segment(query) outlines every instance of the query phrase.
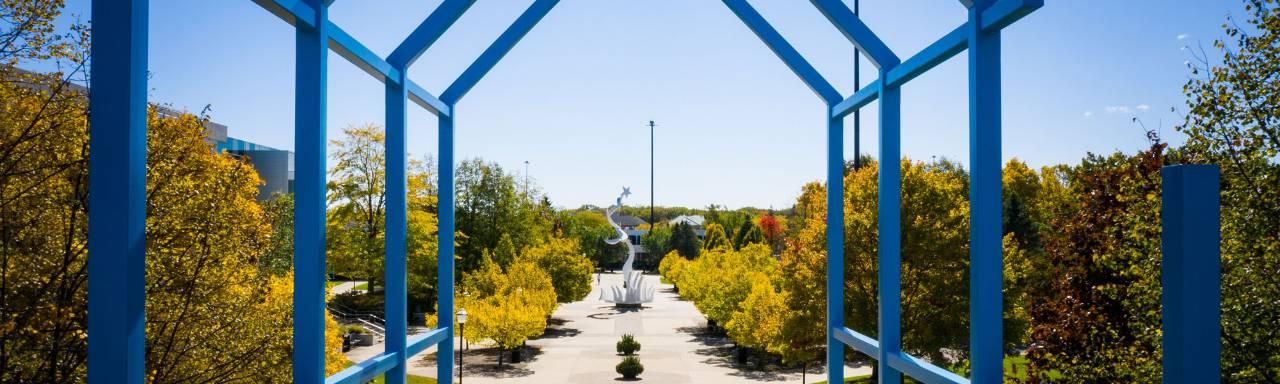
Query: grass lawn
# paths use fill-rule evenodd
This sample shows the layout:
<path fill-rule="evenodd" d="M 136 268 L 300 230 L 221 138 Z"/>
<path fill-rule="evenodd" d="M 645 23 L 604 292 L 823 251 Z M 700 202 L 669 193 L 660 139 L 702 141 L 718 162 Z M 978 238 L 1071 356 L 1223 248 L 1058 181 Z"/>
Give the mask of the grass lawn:
<path fill-rule="evenodd" d="M 368 283 L 366 282 L 362 282 L 358 284 L 356 284 L 353 288 L 353 290 L 366 291 L 368 291 Z"/>
<path fill-rule="evenodd" d="M 335 286 L 344 283 L 341 281 L 327 281 L 326 284 L 326 288 L 330 290 Z"/>
<path fill-rule="evenodd" d="M 1006 377 L 1014 378 L 1020 381 L 1027 381 L 1028 367 L 1029 363 L 1026 357 L 1022 356 L 1007 356 L 1004 360 L 1004 369 Z M 1057 370 L 1050 370 L 1046 375 L 1049 380 L 1056 381 L 1064 379 L 1064 375 Z"/>

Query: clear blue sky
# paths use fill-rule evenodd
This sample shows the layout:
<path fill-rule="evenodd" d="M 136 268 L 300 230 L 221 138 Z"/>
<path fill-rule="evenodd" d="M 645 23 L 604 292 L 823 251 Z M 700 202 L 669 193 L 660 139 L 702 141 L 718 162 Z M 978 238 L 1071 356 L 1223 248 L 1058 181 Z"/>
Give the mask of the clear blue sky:
<path fill-rule="evenodd" d="M 564 0 L 457 107 L 458 157 L 481 157 L 519 173 L 527 159 L 531 174 L 558 206 L 607 205 L 624 185 L 633 187 L 632 204 L 649 201 L 647 120 L 657 120 L 657 204 L 662 205 L 791 206 L 802 184 L 824 175 L 824 105 L 718 0 Z M 1134 151 L 1144 146 L 1143 131 L 1129 120 L 1138 116 L 1176 142 L 1173 131 L 1183 105 L 1181 87 L 1187 78 L 1185 45 L 1210 44 L 1228 13 L 1241 16 L 1242 5 L 1237 0 L 1046 0 L 1046 6 L 1004 33 L 1004 158 L 1018 157 L 1034 165 L 1076 162 L 1088 152 Z M 214 119 L 229 126 L 231 136 L 281 148 L 293 148 L 293 34 L 290 26 L 247 0 L 152 0 L 150 100 L 194 111 L 211 104 Z M 913 158 L 944 157 L 967 161 L 966 55 L 961 55 L 904 87 L 903 154 Z M 530 2 L 481 0 L 411 70 L 412 79 L 439 94 Z M 853 47 L 805 0 L 756 0 L 752 2 L 846 96 L 853 88 Z M 957 0 L 862 0 L 863 18 L 902 58 L 911 55 L 964 21 L 965 11 Z M 336 0 L 330 18 L 384 57 L 441 1 L 437 0 Z M 330 56 L 329 136 L 337 139 L 344 125 L 384 121 L 382 85 L 335 54 Z M 417 108 L 410 113 L 409 149 L 414 156 L 435 155 L 435 117 Z M 875 155 L 875 113 L 864 115 L 863 151 Z M 89 0 L 68 0 L 68 12 L 89 18 Z M 865 64 L 863 82 L 874 77 Z"/>

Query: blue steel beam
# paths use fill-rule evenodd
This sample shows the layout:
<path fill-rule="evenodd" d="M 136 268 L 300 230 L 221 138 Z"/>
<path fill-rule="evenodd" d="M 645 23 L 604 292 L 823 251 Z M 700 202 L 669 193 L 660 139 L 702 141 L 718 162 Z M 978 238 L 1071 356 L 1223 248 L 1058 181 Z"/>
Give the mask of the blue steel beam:
<path fill-rule="evenodd" d="M 523 13 L 441 94 L 441 100 L 450 105 L 454 105 L 463 97 L 541 20 L 555 7 L 559 0 L 537 0 Z"/>
<path fill-rule="evenodd" d="M 900 86 L 948 60 L 966 49 L 969 36 L 969 24 L 967 23 L 956 28 L 915 55 L 888 73 L 886 79 L 891 86 Z"/>
<path fill-rule="evenodd" d="M 384 353 L 395 356 L 395 365 L 385 373 L 385 384 L 402 384 L 406 381 L 407 351 L 407 267 L 406 262 L 407 240 L 407 170 L 406 137 L 408 97 L 404 68 L 398 68 L 399 79 L 385 82 L 385 181 L 384 282 L 385 286 L 384 305 L 386 330 L 385 335 Z"/>
<path fill-rule="evenodd" d="M 1003 377 L 1002 235 L 1001 78 L 1001 49 L 1000 30 L 986 31 L 981 29 L 981 15 L 995 0 L 976 0 L 969 12 L 970 19 L 968 23 L 969 94 L 970 212 L 970 346 L 972 381 L 980 383 L 1000 382 Z"/>
<path fill-rule="evenodd" d="M 295 239 L 294 262 L 295 268 L 293 302 L 294 313 L 293 356 L 293 383 L 318 384 L 325 380 L 325 259 L 326 251 L 325 230 L 327 202 L 326 197 L 326 155 L 327 133 L 326 129 L 328 29 L 326 24 L 328 8 L 316 0 L 308 0 L 317 11 L 318 28 L 310 28 L 303 26 L 296 27 L 295 92 L 296 183 L 295 194 Z"/>
<path fill-rule="evenodd" d="M 777 56 L 814 92 L 829 106 L 839 103 L 843 98 L 837 90 L 775 29 L 745 0 L 722 0 L 740 20 L 750 28 L 773 52 Z"/>
<path fill-rule="evenodd" d="M 309 4 L 304 0 L 252 0 L 259 5 L 295 27 L 315 28 L 317 18 L 316 9 Z"/>
<path fill-rule="evenodd" d="M 843 383 L 844 354 L 844 346 L 838 339 L 836 330 L 844 328 L 844 217 L 843 213 L 844 189 L 844 132 L 843 119 L 829 118 L 827 130 L 826 236 L 827 252 L 826 271 L 827 275 L 826 300 L 826 333 L 827 337 L 826 358 L 828 369 L 828 383 Z"/>
<path fill-rule="evenodd" d="M 992 4 L 981 13 L 981 30 L 985 32 L 993 32 L 1001 30 L 1031 13 L 1044 5 L 1043 0 L 1000 0 Z"/>
<path fill-rule="evenodd" d="M 338 26 L 326 20 L 326 27 L 329 32 L 329 47 L 344 58 L 381 82 L 400 78 L 396 69 Z M 296 26 L 298 21 L 304 21 L 303 26 L 311 28 L 315 23 L 315 9 L 298 0 L 253 0 L 258 4 L 287 22 Z M 433 114 L 448 114 L 450 108 L 431 93 L 410 81 L 408 90 L 412 101 Z"/>
<path fill-rule="evenodd" d="M 888 364 L 889 357 L 901 353 L 901 225 L 901 173 L 900 88 L 887 86 L 881 82 L 879 110 L 879 146 L 880 156 L 878 182 L 879 187 L 878 196 L 878 292 L 879 310 L 878 319 L 880 352 L 877 357 L 880 383 L 900 383 L 902 379 L 899 369 Z M 880 71 L 880 78 L 887 77 L 885 68 Z"/>
<path fill-rule="evenodd" d="M 446 330 L 437 345 L 437 379 L 439 384 L 449 384 L 453 383 L 454 307 L 455 286 L 454 281 L 455 247 L 455 166 L 454 119 L 453 115 L 439 115 L 438 120 L 438 151 L 439 155 L 437 179 L 439 185 L 437 210 L 438 224 L 438 275 L 437 310 L 438 328 Z"/>
<path fill-rule="evenodd" d="M 859 89 L 851 96 L 831 108 L 831 118 L 842 118 L 858 110 L 879 98 L 881 80 L 876 80 L 871 83 Z"/>
<path fill-rule="evenodd" d="M 956 28 L 924 49 L 904 61 L 898 66 L 892 69 L 885 78 L 891 86 L 901 86 L 967 49 L 970 32 L 970 24 L 966 23 Z M 1042 0 L 1001 0 L 981 14 L 983 30 L 988 31 L 1009 25 L 1044 5 Z M 843 117 L 875 100 L 879 96 L 875 87 L 868 85 L 850 97 L 839 103 L 831 110 L 834 117 Z"/>
<path fill-rule="evenodd" d="M 359 68 L 380 81 L 385 83 L 389 81 L 399 84 L 401 77 L 400 71 L 377 55 L 341 28 L 331 22 L 326 21 L 330 39 L 329 48 Z"/>
<path fill-rule="evenodd" d="M 324 381 L 325 384 L 357 384 L 366 383 L 394 367 L 399 357 L 396 353 L 381 353 L 335 374 Z"/>
<path fill-rule="evenodd" d="M 407 80 L 407 86 L 410 100 L 427 110 L 438 116 L 449 116 L 452 112 L 452 107 L 441 100 L 411 80 Z"/>
<path fill-rule="evenodd" d="M 453 331 L 450 329 L 437 328 L 430 331 L 415 336 L 408 339 L 407 356 L 413 356 L 425 350 L 431 346 L 438 344 L 444 339 L 446 335 Z"/>
<path fill-rule="evenodd" d="M 835 330 L 835 338 L 841 342 L 866 355 L 874 357 L 879 355 L 879 342 L 870 337 L 854 331 L 846 327 L 840 327 Z"/>
<path fill-rule="evenodd" d="M 387 61 L 400 68 L 407 68 L 436 41 L 474 4 L 476 0 L 445 0 L 418 26 L 406 38 L 388 57 Z"/>
<path fill-rule="evenodd" d="M 1221 354 L 1221 302 L 1220 292 L 1221 284 L 1220 181 L 1218 167 L 1213 165 L 1179 165 L 1162 168 L 1161 251 L 1163 255 L 1161 268 L 1162 296 L 1162 315 L 1163 383 L 1202 383 L 1219 382 Z"/>
<path fill-rule="evenodd" d="M 145 269 L 147 86 L 148 0 L 96 0 L 92 2 L 93 28 L 91 51 L 94 62 L 89 72 L 95 79 L 90 97 L 90 113 L 88 245 L 88 382 L 92 384 L 142 384 L 145 380 Z"/>
<path fill-rule="evenodd" d="M 897 369 L 918 381 L 928 384 L 969 384 L 969 380 L 945 369 L 934 365 L 922 359 L 917 358 L 908 354 L 899 352 L 895 354 L 891 354 L 887 356 L 889 365 Z M 987 383 L 998 383 L 1001 381 L 995 381 Z"/>
<path fill-rule="evenodd" d="M 842 0 L 811 0 L 812 4 L 843 34 L 878 68 L 893 67 L 900 63 L 900 60 L 892 50 L 844 4 Z"/>

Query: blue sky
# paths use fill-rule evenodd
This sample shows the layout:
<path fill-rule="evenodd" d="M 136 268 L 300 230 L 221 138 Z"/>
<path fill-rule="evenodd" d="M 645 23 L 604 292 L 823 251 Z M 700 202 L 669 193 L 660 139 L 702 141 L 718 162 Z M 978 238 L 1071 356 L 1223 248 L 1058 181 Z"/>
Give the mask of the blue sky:
<path fill-rule="evenodd" d="M 792 204 L 803 183 L 823 177 L 825 128 L 822 103 L 718 0 L 564 0 L 456 107 L 458 157 L 481 157 L 519 173 L 527 159 L 531 174 L 558 206 L 607 205 L 623 185 L 633 187 L 635 204 L 649 201 L 647 120 L 657 120 L 657 204 L 700 207 L 710 204 L 783 208 Z M 1004 158 L 1017 157 L 1035 165 L 1076 162 L 1088 152 L 1134 151 L 1144 146 L 1143 131 L 1130 120 L 1138 117 L 1173 141 L 1183 102 L 1181 87 L 1187 78 L 1185 45 L 1210 45 L 1228 14 L 1243 15 L 1237 0 L 1047 0 L 1045 7 L 1006 30 L 1003 40 Z M 210 104 L 214 120 L 228 125 L 232 136 L 280 148 L 293 148 L 293 34 L 290 26 L 247 0 L 152 0 L 150 100 L 197 112 Z M 963 162 L 968 159 L 966 57 L 964 53 L 903 87 L 903 154 L 912 158 L 945 157 Z M 439 94 L 531 1 L 480 0 L 411 70 L 410 78 Z M 805 0 L 756 0 L 751 2 L 846 96 L 853 90 L 853 47 Z M 965 10 L 956 0 L 862 0 L 863 19 L 902 57 L 910 56 L 965 20 Z M 441 1 L 437 0 L 336 0 L 330 18 L 384 57 Z M 343 126 L 384 121 L 382 85 L 337 55 L 330 55 L 329 136 L 338 139 Z M 414 156 L 435 155 L 435 117 L 415 107 L 409 114 L 409 149 Z M 875 155 L 875 113 L 864 114 L 863 151 Z M 68 0 L 68 13 L 89 17 L 89 0 Z M 863 83 L 875 77 L 864 65 Z M 853 156 L 850 132 L 847 156 Z"/>

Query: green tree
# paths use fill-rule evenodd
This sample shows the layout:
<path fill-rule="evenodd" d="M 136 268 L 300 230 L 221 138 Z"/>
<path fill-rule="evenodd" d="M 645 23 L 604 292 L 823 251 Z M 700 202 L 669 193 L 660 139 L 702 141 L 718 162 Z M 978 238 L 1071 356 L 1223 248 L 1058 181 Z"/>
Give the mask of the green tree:
<path fill-rule="evenodd" d="M 705 237 L 703 244 L 703 250 L 713 250 L 725 248 L 732 249 L 732 244 L 721 225 L 712 223 L 706 226 Z"/>
<path fill-rule="evenodd" d="M 692 259 L 698 257 L 702 247 L 702 243 L 693 227 L 687 223 L 681 222 L 672 227 L 671 248 L 687 259 Z"/>
<path fill-rule="evenodd" d="M 526 260 L 535 264 L 550 276 L 556 296 L 556 300 L 561 303 L 568 303 L 584 299 L 591 291 L 591 275 L 594 269 L 591 261 L 582 255 L 581 249 L 576 240 L 557 237 L 535 246 L 525 249 L 520 260 Z"/>
<path fill-rule="evenodd" d="M 329 170 L 328 197 L 330 208 L 327 217 L 326 239 L 330 273 L 367 279 L 371 287 L 381 280 L 383 270 L 385 225 L 385 154 L 384 147 L 385 135 L 380 126 L 372 124 L 351 125 L 343 129 L 344 138 L 331 140 L 330 144 L 335 148 L 332 155 L 336 164 Z"/>
<path fill-rule="evenodd" d="M 605 268 L 613 268 L 621 263 L 626 254 L 625 246 L 620 243 L 611 245 L 604 240 L 616 236 L 616 232 L 608 223 L 603 215 L 597 211 L 563 211 L 557 213 L 555 225 L 560 236 L 576 239 L 587 258 L 593 262 L 596 267 Z"/>
<path fill-rule="evenodd" d="M 672 227 L 664 225 L 651 226 L 651 230 L 641 238 L 641 244 L 646 250 L 650 258 L 659 258 L 668 253 L 673 249 L 672 244 L 672 238 L 673 234 Z"/>
<path fill-rule="evenodd" d="M 1244 0 L 1245 14 L 1242 19 L 1231 18 L 1223 24 L 1226 37 L 1212 43 L 1220 59 L 1212 66 L 1207 53 L 1191 61 L 1192 77 L 1184 87 L 1187 98 L 1186 120 L 1176 128 L 1188 137 L 1181 151 L 1186 162 L 1216 164 L 1221 167 L 1222 192 L 1221 199 L 1223 279 L 1222 295 L 1223 337 L 1223 363 L 1224 381 L 1255 382 L 1280 382 L 1280 331 L 1274 325 L 1280 317 L 1280 274 L 1271 272 L 1280 270 L 1280 244 L 1276 235 L 1280 220 L 1280 114 L 1275 106 L 1280 94 L 1276 78 L 1280 71 L 1280 9 L 1276 0 Z"/>
<path fill-rule="evenodd" d="M 292 193 L 277 193 L 261 203 L 267 221 L 271 228 L 271 232 L 266 249 L 258 261 L 258 266 L 263 272 L 275 275 L 282 276 L 292 270 L 293 266 L 294 236 L 293 226 L 294 216 L 294 199 Z"/>
<path fill-rule="evenodd" d="M 460 259 L 458 267 L 465 272 L 478 267 L 483 249 L 496 250 L 503 235 L 510 236 L 514 249 L 521 249 L 533 245 L 550 235 L 552 219 L 549 204 L 545 199 L 539 199 L 524 190 L 523 186 L 518 188 L 515 178 L 498 165 L 477 159 L 464 160 L 458 165 L 456 177 L 457 198 L 456 209 L 456 229 L 464 235 L 459 238 L 457 254 Z"/>

